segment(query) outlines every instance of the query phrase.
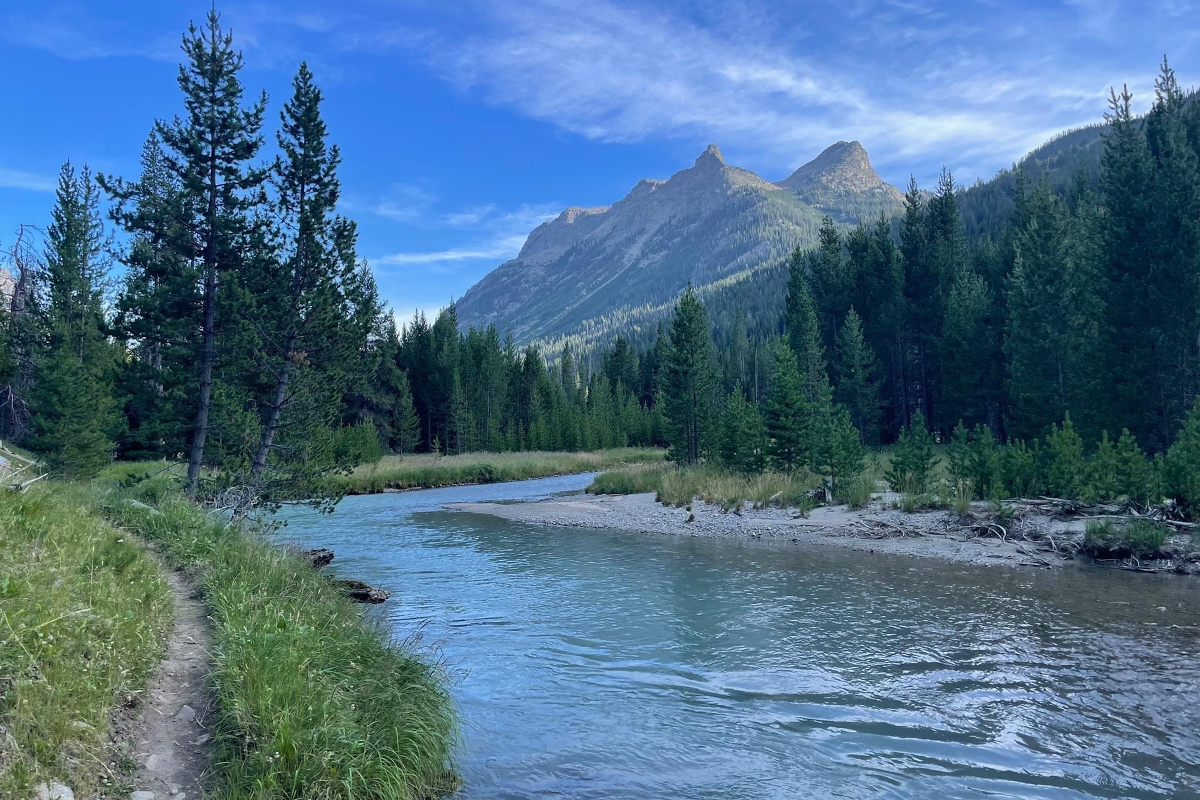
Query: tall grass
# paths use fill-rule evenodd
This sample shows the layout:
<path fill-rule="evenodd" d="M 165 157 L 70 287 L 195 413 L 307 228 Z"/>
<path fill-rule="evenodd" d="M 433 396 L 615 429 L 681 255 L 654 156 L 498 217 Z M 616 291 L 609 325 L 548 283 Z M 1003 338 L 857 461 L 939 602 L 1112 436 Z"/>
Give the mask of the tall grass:
<path fill-rule="evenodd" d="M 448 771 L 457 736 L 456 716 L 442 670 L 389 636 L 300 559 L 216 518 L 171 492 L 159 497 L 158 488 L 136 486 L 129 492 L 110 494 L 106 510 L 117 523 L 159 543 L 173 563 L 190 568 L 199 578 L 211 616 L 215 645 L 217 795 L 231 800 L 302 797 L 319 798 L 413 800 L 444 794 L 455 780 Z"/>
<path fill-rule="evenodd" d="M 663 450 L 644 448 L 617 448 L 591 452 L 546 452 L 472 453 L 450 456 L 436 456 L 427 454 L 403 456 L 386 456 L 375 464 L 361 466 L 347 476 L 339 476 L 332 479 L 337 488 L 349 494 L 368 494 L 386 491 L 490 483 L 605 470 L 636 464 L 662 462 Z"/>
<path fill-rule="evenodd" d="M 0 728 L 0 796 L 28 800 L 38 782 L 59 780 L 73 787 L 78 798 L 121 793 L 124 775 L 109 772 L 107 746 L 107 725 L 112 710 L 141 691 L 162 655 L 163 643 L 171 624 L 171 595 L 157 566 L 134 541 L 88 511 L 88 490 L 80 486 L 52 483 L 22 493 L 0 492 Z"/>
<path fill-rule="evenodd" d="M 659 502 L 678 507 L 690 505 L 696 498 L 720 506 L 725 510 L 739 509 L 748 503 L 756 508 L 777 507 L 811 508 L 813 503 L 808 493 L 819 485 L 819 479 L 807 473 L 794 474 L 767 472 L 755 475 L 746 475 L 714 466 L 684 468 L 672 465 L 663 465 L 656 467 L 636 467 L 600 474 L 586 491 L 597 494 L 628 494 L 654 492 Z"/>

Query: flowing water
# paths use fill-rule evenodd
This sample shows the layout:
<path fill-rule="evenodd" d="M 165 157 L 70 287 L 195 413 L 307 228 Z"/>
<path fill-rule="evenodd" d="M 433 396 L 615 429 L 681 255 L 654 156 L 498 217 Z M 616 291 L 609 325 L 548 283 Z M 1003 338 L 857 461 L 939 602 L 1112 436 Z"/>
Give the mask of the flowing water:
<path fill-rule="evenodd" d="M 464 720 L 460 798 L 1200 798 L 1200 580 L 1083 569 L 1058 572 L 971 567 L 788 543 L 750 543 L 534 526 L 439 510 L 448 501 L 529 499 L 584 487 L 588 475 L 506 484 L 347 498 L 331 517 L 292 513 L 281 538 L 336 550 L 333 571 L 391 589 L 394 598 L 377 609 L 401 638 L 421 631 L 419 648 L 436 649 L 455 677 L 453 691 Z"/>

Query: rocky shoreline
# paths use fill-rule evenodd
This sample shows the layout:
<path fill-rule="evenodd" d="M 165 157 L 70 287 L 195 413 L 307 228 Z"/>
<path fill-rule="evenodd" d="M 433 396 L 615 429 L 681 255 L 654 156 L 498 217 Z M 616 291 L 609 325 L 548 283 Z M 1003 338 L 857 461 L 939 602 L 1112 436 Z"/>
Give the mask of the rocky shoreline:
<path fill-rule="evenodd" d="M 1080 550 L 1087 524 L 1086 520 L 1026 510 L 1004 525 L 991 521 L 985 504 L 977 504 L 966 517 L 952 510 L 902 512 L 883 497 L 856 511 L 844 506 L 822 506 L 802 516 L 795 510 L 770 509 L 723 511 L 720 506 L 697 501 L 687 508 L 664 507 L 650 493 L 630 495 L 576 495 L 523 503 L 452 503 L 445 510 L 485 514 L 519 522 L 569 527 L 736 539 L 767 539 L 833 546 L 886 554 L 937 558 L 958 563 L 1051 569 L 1094 560 Z M 1170 564 L 1113 559 L 1108 565 L 1148 572 L 1200 573 L 1200 555 L 1194 560 L 1181 559 Z"/>

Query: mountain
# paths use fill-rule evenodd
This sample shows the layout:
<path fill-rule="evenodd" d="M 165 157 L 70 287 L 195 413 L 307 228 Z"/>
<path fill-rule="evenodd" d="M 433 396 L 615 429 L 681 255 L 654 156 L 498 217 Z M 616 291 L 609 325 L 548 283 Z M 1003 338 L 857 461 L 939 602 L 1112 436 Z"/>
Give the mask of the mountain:
<path fill-rule="evenodd" d="M 827 214 L 844 226 L 898 211 L 903 197 L 897 189 L 883 182 L 871 167 L 866 152 L 858 142 L 839 142 L 777 184 L 746 170 L 727 164 L 717 146 L 711 145 L 687 168 L 664 180 L 642 179 L 625 197 L 611 205 L 594 208 L 570 207 L 532 232 L 518 256 L 487 275 L 460 299 L 457 309 L 460 325 L 481 327 L 492 324 L 519 342 L 538 341 L 555 348 L 568 336 L 583 346 L 605 339 L 618 329 L 638 340 L 649 333 L 689 282 L 704 294 L 778 266 L 796 249 L 814 244 L 822 217 Z"/>

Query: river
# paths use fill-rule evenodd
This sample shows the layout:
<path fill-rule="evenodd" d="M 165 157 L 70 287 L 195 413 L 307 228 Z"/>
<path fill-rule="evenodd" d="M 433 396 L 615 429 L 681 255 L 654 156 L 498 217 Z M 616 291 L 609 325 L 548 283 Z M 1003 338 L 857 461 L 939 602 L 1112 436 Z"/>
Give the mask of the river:
<path fill-rule="evenodd" d="M 280 538 L 337 551 L 332 571 L 390 589 L 394 597 L 376 609 L 401 638 L 419 637 L 418 648 L 438 654 L 451 672 L 465 728 L 458 768 L 465 781 L 460 800 L 507 798 L 1200 798 L 1200 581 L 1081 568 L 1055 572 L 966 566 L 823 547 L 541 527 L 440 510 L 445 502 L 533 499 L 585 487 L 590 476 L 570 476 L 515 483 L 346 498 L 331 517 L 293 511 Z"/>

